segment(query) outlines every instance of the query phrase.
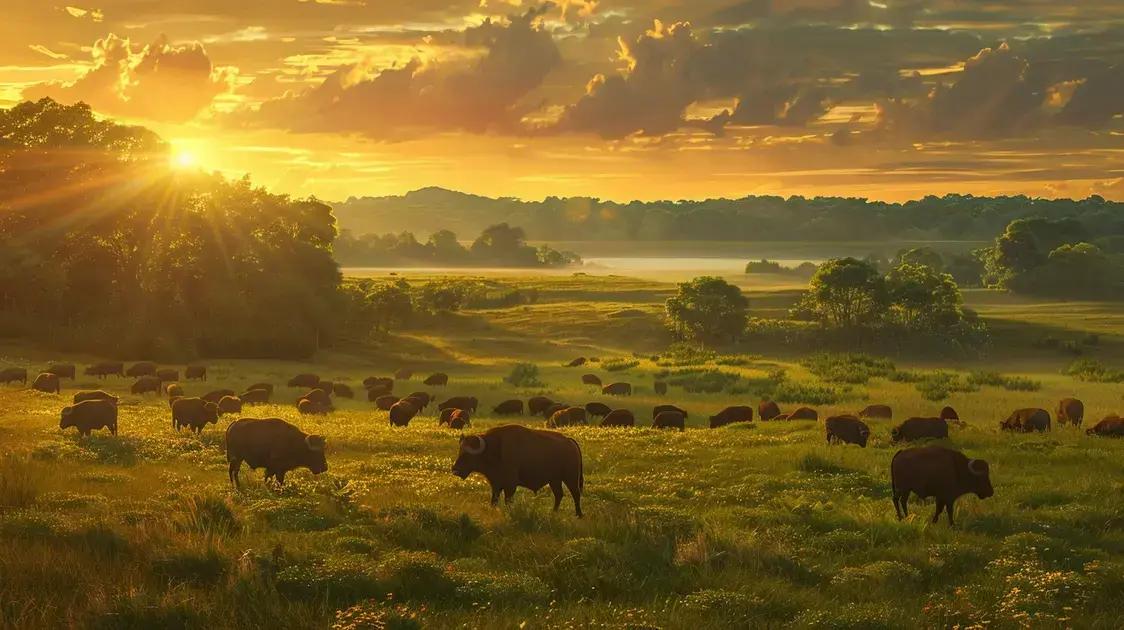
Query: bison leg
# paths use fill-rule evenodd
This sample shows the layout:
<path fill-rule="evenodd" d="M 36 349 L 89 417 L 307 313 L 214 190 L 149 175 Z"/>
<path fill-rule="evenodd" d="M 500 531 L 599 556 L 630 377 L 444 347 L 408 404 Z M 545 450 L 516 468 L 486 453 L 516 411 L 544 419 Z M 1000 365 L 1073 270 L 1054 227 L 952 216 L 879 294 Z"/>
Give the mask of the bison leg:
<path fill-rule="evenodd" d="M 907 505 L 909 496 L 909 492 L 907 491 L 896 496 L 896 500 L 895 507 L 897 507 L 899 502 L 901 510 L 898 514 L 899 521 L 900 520 L 908 516 L 908 507 Z"/>
<path fill-rule="evenodd" d="M 947 505 L 942 499 L 938 498 L 936 500 L 936 511 L 933 517 L 931 522 L 934 524 L 938 522 L 941 512 L 947 508 Z M 951 510 L 950 512 L 950 520 L 951 518 Z"/>
<path fill-rule="evenodd" d="M 115 422 L 110 428 L 112 436 L 117 436 L 118 426 Z"/>
<path fill-rule="evenodd" d="M 242 462 L 239 458 L 238 460 L 233 460 L 229 462 L 228 475 L 231 482 L 235 487 L 240 489 L 239 471 L 241 467 Z"/>
<path fill-rule="evenodd" d="M 948 518 L 948 522 L 950 527 L 955 527 L 953 516 L 953 508 L 954 502 L 951 501 L 946 504 L 946 513 Z"/>
<path fill-rule="evenodd" d="M 563 498 L 563 489 L 561 481 L 553 481 L 549 484 L 555 500 L 553 510 L 558 511 L 561 502 Z"/>
<path fill-rule="evenodd" d="M 568 489 L 574 502 L 576 515 L 580 519 L 583 515 L 581 508 L 581 495 L 582 489 L 580 481 L 566 481 L 566 486 Z"/>
<path fill-rule="evenodd" d="M 505 504 L 510 505 L 512 502 L 517 488 L 513 485 L 503 489 Z"/>
<path fill-rule="evenodd" d="M 496 485 L 492 485 L 491 490 L 492 490 L 491 503 L 493 507 L 497 506 L 499 497 L 501 492 L 501 488 Z"/>

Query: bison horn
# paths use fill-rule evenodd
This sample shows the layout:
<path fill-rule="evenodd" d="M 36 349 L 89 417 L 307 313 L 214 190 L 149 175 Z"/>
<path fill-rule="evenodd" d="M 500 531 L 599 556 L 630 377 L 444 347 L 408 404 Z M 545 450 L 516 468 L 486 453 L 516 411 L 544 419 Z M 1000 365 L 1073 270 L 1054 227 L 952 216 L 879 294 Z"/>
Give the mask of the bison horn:
<path fill-rule="evenodd" d="M 471 455 L 480 455 L 485 449 L 486 445 L 485 438 L 482 436 L 470 436 L 462 440 L 462 449 L 467 453 Z M 479 441 L 479 446 L 475 448 L 471 447 L 467 441 L 474 437 Z"/>
<path fill-rule="evenodd" d="M 325 441 L 323 437 L 316 435 L 307 435 L 305 441 L 309 449 L 314 450 L 325 450 Z"/>
<path fill-rule="evenodd" d="M 981 476 L 986 473 L 986 463 L 981 460 L 977 459 L 971 459 L 968 463 L 968 467 L 970 472 L 977 476 Z"/>

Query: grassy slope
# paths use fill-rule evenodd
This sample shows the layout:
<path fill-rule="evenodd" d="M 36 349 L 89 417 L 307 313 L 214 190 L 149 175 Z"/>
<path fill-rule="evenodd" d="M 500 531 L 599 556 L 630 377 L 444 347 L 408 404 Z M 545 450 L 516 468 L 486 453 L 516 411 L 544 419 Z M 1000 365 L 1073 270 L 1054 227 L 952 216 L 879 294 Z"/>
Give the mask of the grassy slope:
<path fill-rule="evenodd" d="M 957 365 L 1032 376 L 1044 384 L 1038 393 L 987 388 L 949 399 L 969 424 L 951 437 L 957 447 L 990 461 L 997 495 L 984 502 L 968 496 L 958 504 L 960 528 L 926 524 L 933 507 L 913 502 L 918 515 L 899 524 L 888 497 L 889 422 L 876 422 L 870 448 L 827 447 L 815 422 L 774 423 L 672 434 L 638 430 L 572 429 L 586 456 L 586 520 L 573 519 L 569 498 L 558 515 L 551 514 L 549 493 L 520 491 L 514 507 L 491 510 L 483 479 L 459 480 L 447 472 L 457 449 L 456 433 L 440 429 L 429 415 L 398 431 L 366 402 L 341 402 L 341 411 L 323 419 L 298 418 L 288 402 L 297 392 L 280 388 L 279 404 L 250 412 L 283 417 L 329 437 L 331 471 L 320 478 L 298 473 L 280 494 L 244 470 L 245 493 L 227 489 L 220 427 L 198 437 L 170 432 L 166 402 L 125 396 L 119 437 L 82 438 L 57 431 L 58 397 L 0 386 L 0 626 L 26 627 L 70 625 L 113 627 L 324 627 L 338 609 L 365 598 L 394 599 L 429 626 L 550 627 L 644 624 L 672 627 L 791 623 L 815 627 L 917 627 L 988 621 L 997 626 L 1121 627 L 1124 616 L 1114 602 L 1124 583 L 1124 442 L 1088 438 L 1071 428 L 1033 436 L 999 435 L 993 424 L 1015 406 L 1051 406 L 1059 397 L 1077 394 L 1096 418 L 1121 406 L 1121 386 L 1078 383 L 1057 373 L 1069 357 L 1014 346 L 1046 330 L 1098 330 L 1110 354 L 1121 329 L 1110 307 L 1083 304 L 1043 306 L 969 296 L 985 315 L 1003 314 L 1012 358 Z M 452 373 L 448 394 L 471 393 L 489 407 L 502 399 L 536 393 L 501 384 L 512 360 L 536 361 L 553 397 L 576 402 L 602 398 L 576 383 L 585 370 L 557 367 L 576 354 L 612 356 L 664 347 L 656 316 L 667 287 L 650 282 L 523 279 L 543 292 L 540 305 L 485 312 L 433 324 L 377 350 L 329 353 L 308 364 L 238 361 L 212 363 L 210 384 L 189 384 L 189 393 L 265 380 L 277 383 L 306 369 L 352 383 L 406 365 Z M 857 389 L 870 400 L 891 403 L 899 417 L 931 413 L 941 404 L 924 401 L 910 385 L 875 380 Z M 641 386 L 637 395 L 621 403 L 643 415 L 657 400 L 649 387 L 656 366 L 647 360 L 620 376 Z M 694 426 L 735 397 L 673 393 L 669 398 L 687 408 Z M 41 364 L 58 357 L 18 345 L 0 346 L 5 362 Z M 81 386 L 125 390 L 126 381 L 78 379 L 62 396 Z M 800 382 L 814 377 L 787 359 L 775 360 Z M 820 407 L 823 414 L 854 410 L 862 400 Z M 755 295 L 758 309 L 786 299 L 783 294 Z M 770 359 L 730 370 L 758 376 Z M 481 428 L 501 421 L 486 414 L 473 420 Z"/>

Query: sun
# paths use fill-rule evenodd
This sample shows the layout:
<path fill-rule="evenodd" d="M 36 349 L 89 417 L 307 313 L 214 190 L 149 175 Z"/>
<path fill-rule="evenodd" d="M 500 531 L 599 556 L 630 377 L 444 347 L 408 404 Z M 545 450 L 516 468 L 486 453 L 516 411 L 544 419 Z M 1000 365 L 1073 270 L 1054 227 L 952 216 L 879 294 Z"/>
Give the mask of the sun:
<path fill-rule="evenodd" d="M 173 168 L 185 170 L 194 168 L 198 166 L 198 161 L 195 154 L 186 150 L 182 150 L 173 154 L 171 158 L 171 164 Z"/>

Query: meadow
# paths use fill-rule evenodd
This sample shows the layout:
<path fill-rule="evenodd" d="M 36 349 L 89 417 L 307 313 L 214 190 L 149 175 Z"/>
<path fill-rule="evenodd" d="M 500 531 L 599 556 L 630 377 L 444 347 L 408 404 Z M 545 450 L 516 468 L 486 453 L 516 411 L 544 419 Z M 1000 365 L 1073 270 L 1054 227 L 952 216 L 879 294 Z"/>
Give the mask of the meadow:
<path fill-rule="evenodd" d="M 0 626 L 122 628 L 585 628 L 798 627 L 811 628 L 1024 627 L 1124 628 L 1124 443 L 1065 426 L 1037 435 L 1001 434 L 996 424 L 1017 407 L 1053 408 L 1061 397 L 1076 396 L 1086 402 L 1086 426 L 1124 407 L 1121 384 L 1083 382 L 1062 373 L 1078 352 L 1112 365 L 1124 339 L 1118 304 L 1037 302 L 969 291 L 965 300 L 994 326 L 994 348 L 984 357 L 960 360 L 896 357 L 868 366 L 863 358 L 815 357 L 790 348 L 764 354 L 747 347 L 716 355 L 671 345 L 658 317 L 673 284 L 611 276 L 506 277 L 504 282 L 538 291 L 536 304 L 446 315 L 373 346 L 337 347 L 308 362 L 209 360 L 210 381 L 184 383 L 189 395 L 266 380 L 278 385 L 274 406 L 248 407 L 244 416 L 284 418 L 328 439 L 328 473 L 293 473 L 279 489 L 244 469 L 242 492 L 230 489 L 222 447 L 227 417 L 198 436 L 171 431 L 167 399 L 127 395 L 129 380 L 66 379 L 61 397 L 0 385 Z M 433 407 L 402 429 L 364 400 L 336 400 L 338 410 L 327 417 L 298 416 L 283 381 L 303 371 L 355 386 L 367 375 L 388 375 L 403 366 L 417 374 L 394 391 L 478 396 L 483 404 L 472 431 L 511 421 L 489 414 L 496 402 L 540 394 L 578 404 L 599 399 L 648 419 L 652 405 L 671 401 L 690 412 L 686 433 L 588 427 L 563 429 L 581 443 L 585 458 L 584 519 L 574 518 L 569 497 L 554 514 L 550 493 L 519 490 L 513 505 L 491 508 L 484 479 L 452 476 L 458 432 L 436 426 Z M 965 420 L 947 442 L 990 463 L 996 495 L 984 502 L 970 495 L 957 502 L 957 527 L 929 523 L 934 504 L 913 500 L 910 518 L 898 522 L 889 496 L 890 427 L 908 416 L 933 415 L 947 403 Z M 58 413 L 76 390 L 96 387 L 122 394 L 119 437 L 98 433 L 88 438 L 58 431 Z M 730 404 L 753 404 L 766 390 L 789 408 L 806 403 L 819 409 L 821 421 L 763 422 L 707 430 L 707 416 Z M 892 405 L 896 421 L 873 421 L 869 447 L 827 445 L 821 419 L 875 402 Z M 2 364 L 43 366 L 64 359 L 84 365 L 97 359 L 0 341 Z M 783 286 L 759 286 L 748 292 L 755 317 L 775 315 L 791 304 L 792 292 Z M 610 401 L 578 380 L 586 372 L 635 384 L 635 396 Z M 503 380 L 517 362 L 537 365 L 541 386 L 514 386 Z M 419 377 L 440 369 L 452 377 L 446 388 L 424 388 Z M 652 392 L 657 375 L 674 383 L 666 397 Z M 577 355 L 599 359 L 582 368 L 561 367 Z M 925 398 L 941 384 L 953 384 L 943 399 Z"/>

